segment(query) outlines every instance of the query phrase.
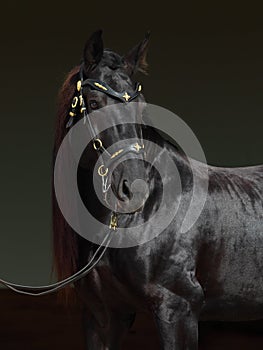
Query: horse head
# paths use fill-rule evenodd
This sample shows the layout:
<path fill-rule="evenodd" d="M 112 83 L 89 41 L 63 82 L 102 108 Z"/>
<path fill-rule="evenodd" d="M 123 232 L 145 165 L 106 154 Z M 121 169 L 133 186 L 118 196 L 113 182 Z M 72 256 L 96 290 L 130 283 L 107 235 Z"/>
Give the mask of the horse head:
<path fill-rule="evenodd" d="M 73 100 L 71 115 L 75 118 L 76 110 L 79 106 L 80 114 L 83 118 L 92 139 L 92 145 L 83 153 L 82 160 L 101 157 L 97 165 L 96 174 L 102 181 L 102 192 L 106 195 L 110 189 L 115 197 L 111 204 L 115 203 L 116 211 L 133 212 L 142 207 L 147 197 L 147 192 L 143 188 L 140 196 L 136 190 L 136 182 L 138 186 L 138 178 L 147 183 L 147 165 L 144 159 L 144 147 L 142 131 L 142 116 L 145 105 L 145 101 L 142 91 L 142 85 L 133 80 L 135 74 L 139 71 L 146 73 L 147 66 L 146 57 L 149 38 L 148 32 L 143 40 L 125 55 L 121 56 L 111 50 L 104 48 L 101 31 L 97 31 L 91 35 L 84 48 L 83 61 L 80 67 L 80 79 L 77 84 L 77 94 Z M 71 118 L 68 125 L 71 126 Z M 106 201 L 110 201 L 108 196 Z"/>

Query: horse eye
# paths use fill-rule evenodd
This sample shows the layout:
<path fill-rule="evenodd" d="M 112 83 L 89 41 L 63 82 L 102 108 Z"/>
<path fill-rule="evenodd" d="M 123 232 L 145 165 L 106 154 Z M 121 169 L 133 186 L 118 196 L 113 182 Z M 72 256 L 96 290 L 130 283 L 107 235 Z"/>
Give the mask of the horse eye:
<path fill-rule="evenodd" d="M 98 108 L 98 104 L 96 100 L 90 100 L 89 103 L 90 108 L 94 110 Z"/>

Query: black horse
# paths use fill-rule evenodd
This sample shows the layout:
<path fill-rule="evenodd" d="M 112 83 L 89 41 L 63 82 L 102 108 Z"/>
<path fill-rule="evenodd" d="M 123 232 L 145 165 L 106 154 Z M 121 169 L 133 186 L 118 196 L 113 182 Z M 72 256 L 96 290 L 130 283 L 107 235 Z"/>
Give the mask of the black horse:
<path fill-rule="evenodd" d="M 74 289 L 85 305 L 84 314 L 87 350 L 120 349 L 122 340 L 132 324 L 138 310 L 149 312 L 153 315 L 159 332 L 161 348 L 167 350 L 198 349 L 198 320 L 249 320 L 263 317 L 263 279 L 262 275 L 263 259 L 263 166 L 240 168 L 220 168 L 196 162 L 196 169 L 199 179 L 199 192 L 203 193 L 202 181 L 208 169 L 209 178 L 208 195 L 202 212 L 195 224 L 184 234 L 180 229 L 187 205 L 191 198 L 193 187 L 193 172 L 185 155 L 179 147 L 169 141 L 155 129 L 138 123 L 143 114 L 143 109 L 135 109 L 135 102 L 130 124 L 122 124 L 122 114 L 112 114 L 111 119 L 121 124 L 96 135 L 97 124 L 92 125 L 96 137 L 95 148 L 107 147 L 119 140 L 131 138 L 153 140 L 161 149 L 169 153 L 178 170 L 181 180 L 181 202 L 174 219 L 162 233 L 145 244 L 123 249 L 109 248 L 100 263 L 86 277 L 75 283 Z M 100 31 L 92 35 L 85 46 L 83 64 L 73 69 L 66 79 L 60 93 L 54 152 L 54 161 L 63 139 L 70 128 L 82 118 L 81 106 L 72 109 L 71 104 L 78 89 L 77 85 L 82 73 L 84 80 L 89 79 L 89 83 L 83 87 L 83 96 L 88 113 L 109 105 L 116 106 L 133 96 L 135 101 L 144 106 L 144 99 L 139 85 L 134 85 L 132 78 L 137 71 L 147 72 L 146 56 L 148 36 L 126 55 L 122 57 L 108 49 L 104 49 Z M 119 215 L 120 225 L 129 227 L 141 221 L 145 222 L 157 211 L 162 195 L 162 181 L 169 183 L 174 182 L 174 174 L 167 173 L 161 182 L 157 171 L 143 160 L 143 154 L 139 154 L 117 167 L 111 183 L 112 189 L 119 201 L 124 203 L 132 197 L 131 183 L 139 176 L 147 182 L 150 190 L 140 210 Z M 54 194 L 53 206 L 54 214 L 54 254 L 58 277 L 62 279 L 77 271 L 90 259 L 97 246 L 76 234 L 62 216 Z M 87 208 L 102 222 L 109 220 L 112 213 L 99 202 L 93 187 L 92 173 L 98 156 L 91 141 L 84 151 L 78 169 L 78 184 L 81 197 Z M 162 160 L 162 151 L 154 157 L 156 165 Z M 73 288 L 66 288 L 67 293 L 73 292 Z M 170 193 L 171 197 L 176 201 L 176 194 Z M 128 92 L 126 96 L 119 94 L 124 91 Z"/>

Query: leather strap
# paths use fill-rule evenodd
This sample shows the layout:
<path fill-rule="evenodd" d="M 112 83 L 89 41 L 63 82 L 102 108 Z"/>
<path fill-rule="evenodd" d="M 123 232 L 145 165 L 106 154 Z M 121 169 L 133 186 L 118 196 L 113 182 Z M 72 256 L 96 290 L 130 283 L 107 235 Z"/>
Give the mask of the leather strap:
<path fill-rule="evenodd" d="M 125 103 L 130 102 L 136 98 L 140 93 L 141 89 L 141 84 L 137 82 L 135 86 L 135 91 L 130 96 L 126 91 L 120 92 L 118 92 L 113 89 L 107 84 L 98 80 L 92 79 L 87 79 L 82 82 L 82 87 L 87 86 L 87 85 L 93 89 L 104 93 L 108 95 Z"/>

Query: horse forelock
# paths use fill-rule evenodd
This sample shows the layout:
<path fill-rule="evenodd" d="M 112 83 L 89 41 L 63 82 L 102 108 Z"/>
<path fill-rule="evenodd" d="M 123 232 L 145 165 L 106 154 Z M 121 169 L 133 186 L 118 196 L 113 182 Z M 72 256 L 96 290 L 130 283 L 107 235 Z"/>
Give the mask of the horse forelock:
<path fill-rule="evenodd" d="M 105 49 L 101 60 L 101 63 L 106 66 L 113 70 L 115 70 L 122 67 L 123 65 L 122 57 L 120 55 L 109 49 Z"/>

